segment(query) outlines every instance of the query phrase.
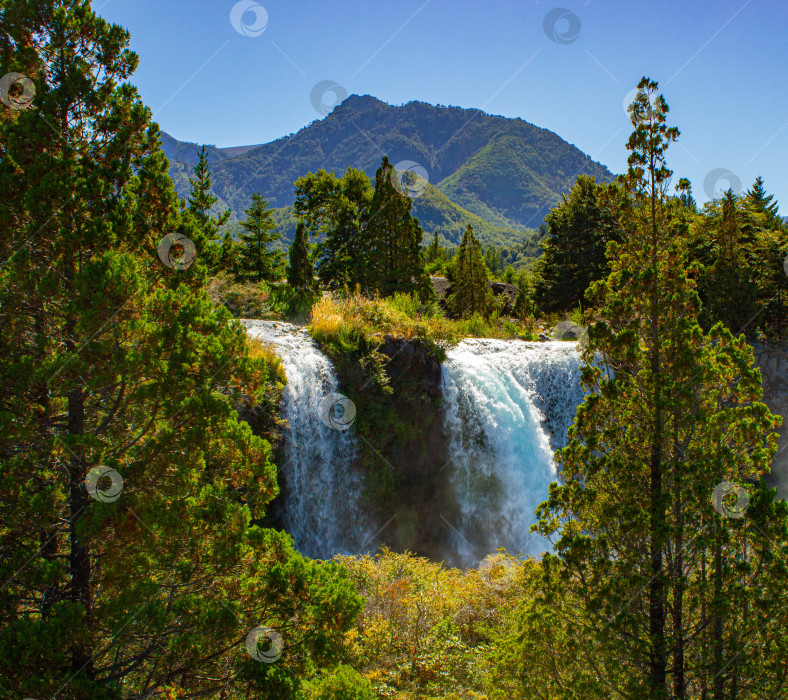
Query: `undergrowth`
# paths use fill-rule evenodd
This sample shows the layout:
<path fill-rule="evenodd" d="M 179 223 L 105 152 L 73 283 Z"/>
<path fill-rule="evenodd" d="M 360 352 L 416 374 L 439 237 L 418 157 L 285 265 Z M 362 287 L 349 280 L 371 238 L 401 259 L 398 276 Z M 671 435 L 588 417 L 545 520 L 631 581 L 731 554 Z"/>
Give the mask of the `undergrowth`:
<path fill-rule="evenodd" d="M 409 340 L 422 339 L 433 347 L 438 358 L 443 362 L 447 350 L 464 338 L 475 337 L 536 340 L 532 330 L 509 319 L 501 318 L 496 313 L 485 319 L 479 313 L 467 319 L 455 320 L 444 317 L 437 303 L 422 305 L 416 295 L 400 293 L 388 298 L 370 297 L 356 292 L 339 296 L 323 297 L 312 307 L 310 328 L 313 337 L 323 346 L 340 352 L 358 349 L 362 340 L 388 335 Z"/>

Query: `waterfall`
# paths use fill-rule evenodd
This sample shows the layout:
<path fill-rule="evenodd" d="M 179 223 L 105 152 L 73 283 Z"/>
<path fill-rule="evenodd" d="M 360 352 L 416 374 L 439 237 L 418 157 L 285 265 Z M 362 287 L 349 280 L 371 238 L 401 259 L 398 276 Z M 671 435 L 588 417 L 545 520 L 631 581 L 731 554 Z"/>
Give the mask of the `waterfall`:
<path fill-rule="evenodd" d="M 335 411 L 328 415 L 333 396 L 337 393 L 338 383 L 332 364 L 321 352 L 305 329 L 282 322 L 243 320 L 249 335 L 271 344 L 282 361 L 288 383 L 283 394 L 282 417 L 288 421 L 284 439 L 284 462 L 279 466 L 280 482 L 284 499 L 281 517 L 286 531 L 293 536 L 297 549 L 308 557 L 326 559 L 338 553 L 359 553 L 370 541 L 369 520 L 360 502 L 363 491 L 363 477 L 353 467 L 356 450 L 354 430 L 330 418 L 337 416 Z"/>
<path fill-rule="evenodd" d="M 547 497 L 548 484 L 556 479 L 553 451 L 565 446 L 566 432 L 583 397 L 579 383 L 581 362 L 575 343 L 559 342 L 534 343 L 485 339 L 467 339 L 450 351 L 443 369 L 443 392 L 445 404 L 445 426 L 449 436 L 451 481 L 459 505 L 460 521 L 451 524 L 454 540 L 452 547 L 460 561 L 471 566 L 495 549 L 504 548 L 514 554 L 537 555 L 549 547 L 539 536 L 529 533 L 530 525 L 535 522 L 534 508 Z"/>
<path fill-rule="evenodd" d="M 486 339 L 466 339 L 451 350 L 442 368 L 444 425 L 448 441 L 448 454 L 434 455 L 448 482 L 446 510 L 437 514 L 451 528 L 443 557 L 454 564 L 473 566 L 495 549 L 504 548 L 513 554 L 537 555 L 549 547 L 529 530 L 536 506 L 546 499 L 548 484 L 556 479 L 553 451 L 561 448 L 583 394 L 579 384 L 581 362 L 575 342 L 534 343 Z M 282 416 L 287 422 L 279 471 L 282 499 L 278 514 L 284 528 L 293 536 L 297 549 L 309 557 L 325 559 L 339 553 L 362 553 L 371 547 L 374 522 L 386 520 L 366 512 L 363 502 L 364 476 L 355 466 L 357 450 L 354 428 L 343 424 L 341 415 L 326 416 L 326 401 L 338 393 L 338 381 L 333 366 L 304 329 L 282 322 L 246 320 L 244 324 L 251 335 L 271 344 L 281 358 L 288 382 L 282 398 Z M 352 410 L 344 415 L 346 424 L 352 423 Z"/>

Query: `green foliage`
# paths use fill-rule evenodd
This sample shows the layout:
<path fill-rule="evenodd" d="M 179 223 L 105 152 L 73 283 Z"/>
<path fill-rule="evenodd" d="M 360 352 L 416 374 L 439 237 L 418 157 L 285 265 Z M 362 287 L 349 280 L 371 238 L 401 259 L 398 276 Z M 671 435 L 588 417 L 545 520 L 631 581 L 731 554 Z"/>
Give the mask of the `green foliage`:
<path fill-rule="evenodd" d="M 265 197 L 256 192 L 252 197 L 252 204 L 245 212 L 247 218 L 240 223 L 245 232 L 240 235 L 241 243 L 238 262 L 239 275 L 244 279 L 271 282 L 277 281 L 282 277 L 284 263 L 282 250 L 269 249 L 269 245 L 279 239 L 280 235 L 276 230 L 276 225 L 270 212 Z"/>
<path fill-rule="evenodd" d="M 363 221 L 361 235 L 356 243 L 360 251 L 360 255 L 352 282 L 358 283 L 366 290 L 379 292 L 385 297 L 397 292 L 416 292 L 422 301 L 428 301 L 434 294 L 431 281 L 425 271 L 422 250 L 423 231 L 418 221 L 411 214 L 412 199 L 395 188 L 396 172 L 385 156 L 376 174 L 374 193 Z"/>
<path fill-rule="evenodd" d="M 295 289 L 299 290 L 312 291 L 315 289 L 314 271 L 309 255 L 310 251 L 307 233 L 303 224 L 299 224 L 296 233 L 293 244 L 291 245 L 289 253 L 289 263 L 287 276 L 288 284 Z"/>
<path fill-rule="evenodd" d="M 314 254 L 315 270 L 322 284 L 330 289 L 339 289 L 346 285 L 355 285 L 358 267 L 361 263 L 359 247 L 363 225 L 374 191 L 369 179 L 363 172 L 349 168 L 341 178 L 324 170 L 309 174 L 295 181 L 296 192 L 295 213 L 310 234 L 321 237 Z"/>
<path fill-rule="evenodd" d="M 757 180 L 750 194 L 739 197 L 729 190 L 721 199 L 710 202 L 692 219 L 689 234 L 691 260 L 702 266 L 697 274 L 698 290 L 704 307 L 700 315 L 701 325 L 707 329 L 720 321 L 734 333 L 745 332 L 752 340 L 762 335 L 781 340 L 788 325 L 788 279 L 781 264 L 788 252 L 788 234 L 774 223 L 775 212 L 769 210 L 770 196 L 764 194 L 762 183 Z"/>
<path fill-rule="evenodd" d="M 767 195 L 762 176 L 757 176 L 753 186 L 746 193 L 746 198 L 748 206 L 757 214 L 762 215 L 765 219 L 765 223 L 766 227 L 773 229 L 781 228 L 782 222 L 778 212 L 778 203 L 771 194 Z"/>
<path fill-rule="evenodd" d="M 510 562 L 517 572 L 510 588 L 500 591 L 486 585 L 476 569 L 462 570 L 446 568 L 440 564 L 408 554 L 398 554 L 385 549 L 375 556 L 337 558 L 348 568 L 356 589 L 365 597 L 365 607 L 357 628 L 350 636 L 352 664 L 371 681 L 377 698 L 484 698 L 488 683 L 487 657 L 498 630 L 512 615 L 517 603 L 527 591 L 527 582 L 537 570 L 533 562 Z"/>
<path fill-rule="evenodd" d="M 211 174 L 205 145 L 198 154 L 198 159 L 194 169 L 194 177 L 189 180 L 190 192 L 187 200 L 188 210 L 194 218 L 198 232 L 195 242 L 198 254 L 202 254 L 210 270 L 217 270 L 221 259 L 228 254 L 223 245 L 220 250 L 217 241 L 220 229 L 227 223 L 231 214 L 229 209 L 215 217 L 210 214 L 218 199 L 211 191 Z"/>
<path fill-rule="evenodd" d="M 545 577 L 536 594 L 545 600 L 523 606 L 512 651 L 499 658 L 517 683 L 548 688 L 559 698 L 609 698 L 611 687 L 627 697 L 775 697 L 785 690 L 785 678 L 772 673 L 781 652 L 768 651 L 773 640 L 788 630 L 788 604 L 771 594 L 785 584 L 786 508 L 766 486 L 754 487 L 775 455 L 778 422 L 761 401 L 760 373 L 754 366 L 752 348 L 718 324 L 705 335 L 697 322 L 699 301 L 689 274 L 686 234 L 688 207 L 665 194 L 671 173 L 665 162 L 665 151 L 679 131 L 666 125 L 667 106 L 653 81 L 643 79 L 631 111 L 634 131 L 627 145 L 631 151 L 622 218 L 623 241 L 611 244 L 610 276 L 594 285 L 590 293 L 602 303 L 584 354 L 583 386 L 589 391 L 569 432 L 568 446 L 557 455 L 564 481 L 551 485 L 549 499 L 538 508 L 538 532 L 554 540 L 555 554 L 544 559 Z M 757 506 L 742 519 L 721 516 L 712 505 L 714 488 L 722 482 L 736 482 Z M 529 668 L 513 664 L 512 653 L 528 654 Z M 548 644 L 549 656 L 538 649 Z"/>
<path fill-rule="evenodd" d="M 492 295 L 488 287 L 489 274 L 479 243 L 474 236 L 472 227 L 469 225 L 458 250 L 452 261 L 448 277 L 452 285 L 448 303 L 453 314 L 460 318 L 477 314 L 485 316 L 490 313 L 492 305 Z"/>
<path fill-rule="evenodd" d="M 517 277 L 516 283 L 518 287 L 518 292 L 514 306 L 514 310 L 518 318 L 524 320 L 533 314 L 533 285 L 531 273 L 523 269 Z"/>
<path fill-rule="evenodd" d="M 547 237 L 542 243 L 544 254 L 538 263 L 538 277 L 534 291 L 536 303 L 545 311 L 567 310 L 582 302 L 588 302 L 586 291 L 591 283 L 604 278 L 608 272 L 606 249 L 608 242 L 620 239 L 618 192 L 616 185 L 598 185 L 592 177 L 581 175 L 567 198 L 564 194 L 561 202 L 553 208 L 545 219 L 548 229 Z"/>
<path fill-rule="evenodd" d="M 295 551 L 290 536 L 259 527 L 278 489 L 269 432 L 259 436 L 237 416 L 239 407 L 271 412 L 282 393 L 281 365 L 263 353 L 250 355 L 245 330 L 206 295 L 204 254 L 182 270 L 161 261 L 157 250 L 166 234 L 177 233 L 196 242 L 206 234 L 199 216 L 207 189 L 195 188 L 195 212 L 179 206 L 160 146 L 159 131 L 129 80 L 137 65 L 126 31 L 99 18 L 84 0 L 68 4 L 48 0 L 0 4 L 0 21 L 8 38 L 0 47 L 3 65 L 33 78 L 37 92 L 32 110 L 0 112 L 0 180 L 4 205 L 0 210 L 0 253 L 6 263 L 0 275 L 0 573 L 0 681 L 4 696 L 113 699 L 148 696 L 293 698 L 302 680 L 343 661 L 345 637 L 363 603 L 336 564 L 308 561 Z M 252 660 L 242 641 L 256 625 L 279 630 L 285 644 L 281 658 L 271 665 Z M 123 478 L 121 491 L 106 495 L 103 476 L 91 497 L 89 476 L 100 466 Z"/>
<path fill-rule="evenodd" d="M 352 667 L 345 665 L 340 665 L 334 671 L 324 673 L 318 680 L 305 684 L 303 700 L 375 700 L 371 682 L 359 674 Z"/>
<path fill-rule="evenodd" d="M 488 246 L 484 251 L 484 258 L 486 266 L 493 277 L 497 278 L 497 275 L 503 270 L 503 266 L 501 252 L 496 246 Z"/>
<path fill-rule="evenodd" d="M 220 271 L 225 271 L 231 274 L 236 275 L 238 271 L 238 247 L 228 231 L 222 241 L 221 247 L 218 252 L 218 258 L 216 267 Z"/>
<path fill-rule="evenodd" d="M 376 175 L 374 189 L 364 174 L 351 168 L 341 178 L 322 170 L 296 181 L 296 214 L 310 233 L 325 236 L 315 251 L 316 271 L 322 283 L 332 289 L 360 285 L 367 291 L 390 295 L 396 292 L 417 292 L 424 302 L 433 295 L 431 282 L 425 270 L 421 244 L 423 233 L 418 221 L 411 214 L 411 199 L 395 189 L 393 168 L 385 157 Z"/>

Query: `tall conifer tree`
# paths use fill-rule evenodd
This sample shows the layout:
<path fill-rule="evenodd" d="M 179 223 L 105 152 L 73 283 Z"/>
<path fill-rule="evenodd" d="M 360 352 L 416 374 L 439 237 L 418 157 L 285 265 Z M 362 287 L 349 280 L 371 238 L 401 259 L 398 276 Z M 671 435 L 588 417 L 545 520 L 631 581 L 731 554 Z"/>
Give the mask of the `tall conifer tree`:
<path fill-rule="evenodd" d="M 363 287 L 371 291 L 375 290 L 386 296 L 396 292 L 415 293 L 424 301 L 433 295 L 431 280 L 426 272 L 422 247 L 423 231 L 417 219 L 411 215 L 412 203 L 411 198 L 400 192 L 393 179 L 399 176 L 385 156 L 376 173 L 374 193 L 362 225 L 362 234 L 358 242 L 362 257 L 361 264 L 355 272 L 355 278 Z"/>
<path fill-rule="evenodd" d="M 451 262 L 448 279 L 452 283 L 448 303 L 452 313 L 458 317 L 469 317 L 476 313 L 486 315 L 490 312 L 492 305 L 492 296 L 488 288 L 489 274 L 481 247 L 474 235 L 470 223 L 467 227 L 458 250 Z"/>
<path fill-rule="evenodd" d="M 590 284 L 606 277 L 608 270 L 606 247 L 609 241 L 620 240 L 621 231 L 618 219 L 620 213 L 618 189 L 616 185 L 597 184 L 592 176 L 580 175 L 568 196 L 563 195 L 562 199 L 546 217 L 547 235 L 542 242 L 544 253 L 537 265 L 538 274 L 534 292 L 537 304 L 546 311 L 566 310 L 574 308 L 579 304 L 588 305 L 587 290 Z"/>
<path fill-rule="evenodd" d="M 194 177 L 190 179 L 190 193 L 187 201 L 188 209 L 193 216 L 198 228 L 198 233 L 194 242 L 198 252 L 203 258 L 211 271 L 218 271 L 219 262 L 222 256 L 218 242 L 220 228 L 227 223 L 231 214 L 229 209 L 224 212 L 217 217 L 212 216 L 210 212 L 213 206 L 219 200 L 211 191 L 211 173 L 205 146 L 203 145 L 198 155 L 198 162 L 194 169 Z"/>
<path fill-rule="evenodd" d="M 631 152 L 622 220 L 623 241 L 611 245 L 611 274 L 590 291 L 601 302 L 600 319 L 590 330 L 582 381 L 589 392 L 569 433 L 569 445 L 558 454 L 563 482 L 551 486 L 549 500 L 539 508 L 539 532 L 556 537 L 555 554 L 545 558 L 545 592 L 560 588 L 558 644 L 578 658 L 578 664 L 556 673 L 574 679 L 565 697 L 606 698 L 613 694 L 654 699 L 756 697 L 759 691 L 775 698 L 785 686 L 785 675 L 772 675 L 779 654 L 764 652 L 788 622 L 788 606 L 772 594 L 787 579 L 781 552 L 787 519 L 785 505 L 774 503 L 774 493 L 754 482 L 766 471 L 776 451 L 776 419 L 761 402 L 762 390 L 751 347 L 718 324 L 705 336 L 697 322 L 699 301 L 687 269 L 687 209 L 679 199 L 666 196 L 670 175 L 664 152 L 679 132 L 666 124 L 668 107 L 653 81 L 643 78 L 631 110 L 634 131 L 627 144 Z M 720 495 L 732 488 L 753 506 L 744 517 L 723 508 L 732 505 Z M 557 679 L 554 663 L 542 678 Z"/>
<path fill-rule="evenodd" d="M 52 697 L 96 700 L 149 697 L 216 697 L 233 693 L 271 699 L 294 698 L 301 676 L 333 661 L 361 603 L 334 565 L 308 562 L 295 552 L 289 536 L 257 527 L 277 489 L 271 443 L 238 420 L 237 405 L 263 403 L 283 381 L 272 364 L 249 357 L 245 330 L 210 302 L 202 286 L 203 262 L 172 250 L 177 245 L 186 253 L 200 233 L 190 212 L 181 210 L 160 147 L 160 132 L 128 80 L 138 64 L 126 31 L 97 17 L 86 0 L 0 2 L 0 20 L 6 40 L 0 43 L 1 64 L 32 79 L 36 94 L 30 110 L 0 110 L 0 251 L 4 265 L 0 279 L 0 644 L 0 686 L 4 697 Z M 254 662 L 242 641 L 259 625 L 281 633 L 285 649 L 276 665 Z"/>
<path fill-rule="evenodd" d="M 782 224 L 778 211 L 778 203 L 772 194 L 766 194 L 763 177 L 757 176 L 753 186 L 746 192 L 746 200 L 753 210 L 764 215 L 767 223 L 770 228 L 779 228 Z"/>
<path fill-rule="evenodd" d="M 300 221 L 296 228 L 295 236 L 289 250 L 288 284 L 298 290 L 306 290 L 310 291 L 314 289 L 314 270 L 309 255 L 309 243 L 305 225 Z"/>
<path fill-rule="evenodd" d="M 269 248 L 270 244 L 280 239 L 282 235 L 276 231 L 276 224 L 270 211 L 266 199 L 260 194 L 255 192 L 252 196 L 252 202 L 251 207 L 245 210 L 246 219 L 240 223 L 244 230 L 240 237 L 241 242 L 238 265 L 241 276 L 259 282 L 273 282 L 279 280 L 283 272 L 284 262 L 284 255 L 282 251 Z"/>

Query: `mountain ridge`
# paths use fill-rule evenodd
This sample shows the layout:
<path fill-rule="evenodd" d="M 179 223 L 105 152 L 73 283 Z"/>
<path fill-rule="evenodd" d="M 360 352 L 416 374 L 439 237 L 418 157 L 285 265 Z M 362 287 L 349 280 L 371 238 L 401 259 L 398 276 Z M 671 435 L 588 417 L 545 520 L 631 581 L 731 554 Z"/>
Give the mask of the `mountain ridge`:
<path fill-rule="evenodd" d="M 293 183 L 297 178 L 321 168 L 341 174 L 350 165 L 373 176 L 384 154 L 395 166 L 407 160 L 425 169 L 428 181 L 456 207 L 492 225 L 485 242 L 515 241 L 537 226 L 563 193 L 570 190 L 579 174 L 593 175 L 600 181 L 611 181 L 614 174 L 553 132 L 520 119 L 491 115 L 481 110 L 436 105 L 415 100 L 395 107 L 369 95 L 351 95 L 324 117 L 314 121 L 294 133 L 254 147 L 206 147 L 212 170 L 212 188 L 221 201 L 216 205 L 233 210 L 233 220 L 241 219 L 253 192 L 261 192 L 274 208 L 288 207 L 294 202 Z M 200 146 L 182 142 L 163 132 L 163 144 L 178 191 L 182 196 L 188 192 L 188 180 Z M 447 227 L 448 241 L 455 244 L 458 211 L 442 216 L 434 211 L 438 197 L 433 198 L 428 232 Z M 421 219 L 425 203 L 414 198 L 414 214 Z"/>

